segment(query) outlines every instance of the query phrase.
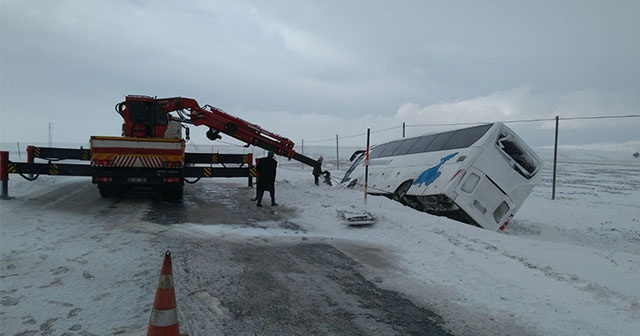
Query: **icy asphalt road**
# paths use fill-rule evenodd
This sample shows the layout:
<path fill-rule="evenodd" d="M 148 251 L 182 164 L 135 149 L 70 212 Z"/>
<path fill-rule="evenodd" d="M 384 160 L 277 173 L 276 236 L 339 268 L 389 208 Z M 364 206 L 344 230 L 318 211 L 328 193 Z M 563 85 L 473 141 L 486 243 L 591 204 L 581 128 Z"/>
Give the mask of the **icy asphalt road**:
<path fill-rule="evenodd" d="M 250 200 L 256 191 L 246 187 L 246 180 L 208 180 L 187 186 L 185 201 L 175 204 L 134 195 L 118 200 L 102 200 L 86 178 L 42 176 L 35 182 L 27 182 L 16 176 L 9 181 L 12 200 L 0 202 L 0 335 L 145 335 L 164 250 L 172 250 L 181 329 L 191 335 L 228 334 L 330 334 L 340 329 L 342 334 L 429 334 L 425 321 L 441 322 L 456 335 L 636 335 L 640 325 L 640 309 L 637 283 L 640 267 L 639 194 L 638 161 L 565 161 L 559 170 L 558 200 L 551 200 L 551 165 L 546 168 L 542 181 L 503 235 L 416 212 L 383 197 L 371 197 L 368 208 L 379 220 L 370 229 L 344 227 L 338 214 L 362 203 L 362 194 L 336 187 L 314 187 L 309 170 L 301 171 L 299 165 L 280 168 L 278 181 L 279 203 L 276 214 L 267 206 L 259 210 Z M 441 318 L 428 314 L 427 310 L 438 312 Z"/>
<path fill-rule="evenodd" d="M 85 179 L 44 177 L 36 184 L 13 185 L 17 199 L 2 202 L 2 258 L 0 280 L 0 335 L 145 335 L 164 251 L 171 250 L 181 331 L 193 335 L 314 335 L 337 334 L 362 335 L 448 335 L 440 326 L 442 319 L 398 293 L 380 288 L 377 284 L 384 278 L 398 276 L 393 267 L 393 256 L 387 255 L 379 248 L 349 241 L 309 236 L 292 221 L 296 211 L 283 204 L 274 212 L 269 206 L 259 209 L 249 200 L 255 191 L 234 183 L 203 183 L 190 186 L 183 202 L 171 203 L 156 200 L 145 194 L 132 194 L 120 199 L 101 200 L 96 189 Z M 182 223 L 242 227 L 247 234 L 201 235 L 175 224 Z M 270 237 L 270 230 L 278 233 Z"/>

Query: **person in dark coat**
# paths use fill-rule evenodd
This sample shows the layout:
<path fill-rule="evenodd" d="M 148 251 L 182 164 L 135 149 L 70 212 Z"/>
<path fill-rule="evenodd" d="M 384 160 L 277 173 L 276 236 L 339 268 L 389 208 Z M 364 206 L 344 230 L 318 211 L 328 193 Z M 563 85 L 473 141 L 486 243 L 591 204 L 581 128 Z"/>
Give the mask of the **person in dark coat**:
<path fill-rule="evenodd" d="M 257 171 L 258 175 L 257 184 L 257 206 L 260 207 L 262 206 L 261 202 L 265 191 L 268 191 L 270 193 L 271 203 L 272 206 L 277 206 L 277 203 L 275 201 L 275 182 L 276 174 L 277 162 L 274 158 L 274 152 L 270 151 L 267 157 L 261 158 L 258 162 L 256 166 Z"/>
<path fill-rule="evenodd" d="M 330 175 L 330 171 L 323 171 L 321 167 L 323 161 L 323 157 L 321 155 L 317 161 L 317 163 L 314 167 L 312 173 L 314 177 L 314 181 L 315 185 L 319 185 L 319 176 L 323 176 L 325 184 L 331 185 Z"/>

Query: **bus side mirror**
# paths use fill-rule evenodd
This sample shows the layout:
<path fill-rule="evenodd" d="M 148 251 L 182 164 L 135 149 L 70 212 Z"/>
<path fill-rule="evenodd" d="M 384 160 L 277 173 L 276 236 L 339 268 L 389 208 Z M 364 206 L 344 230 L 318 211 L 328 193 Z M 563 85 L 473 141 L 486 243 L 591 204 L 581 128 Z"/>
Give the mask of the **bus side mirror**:
<path fill-rule="evenodd" d="M 365 152 L 365 150 L 358 150 L 354 152 L 351 156 L 349 160 L 350 162 L 354 162 L 352 161 L 359 155 Z"/>

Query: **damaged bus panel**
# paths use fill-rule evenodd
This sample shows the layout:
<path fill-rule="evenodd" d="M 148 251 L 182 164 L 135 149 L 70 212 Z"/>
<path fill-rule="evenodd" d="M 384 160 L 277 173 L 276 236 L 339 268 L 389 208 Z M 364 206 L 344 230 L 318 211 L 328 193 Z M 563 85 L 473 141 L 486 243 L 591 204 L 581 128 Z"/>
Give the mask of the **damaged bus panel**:
<path fill-rule="evenodd" d="M 487 229 L 503 231 L 540 179 L 542 160 L 515 132 L 501 122 L 488 124 L 388 142 L 372 147 L 369 156 L 367 194 L 385 196 L 417 210 L 452 219 Z M 366 151 L 357 151 L 352 157 L 353 164 L 347 171 L 342 182 L 352 188 L 364 184 Z"/>

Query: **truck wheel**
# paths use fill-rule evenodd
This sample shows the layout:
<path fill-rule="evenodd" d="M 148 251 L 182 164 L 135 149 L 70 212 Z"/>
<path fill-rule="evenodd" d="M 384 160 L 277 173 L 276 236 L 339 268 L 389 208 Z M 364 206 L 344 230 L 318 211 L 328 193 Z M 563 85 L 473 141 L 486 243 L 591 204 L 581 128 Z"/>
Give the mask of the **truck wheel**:
<path fill-rule="evenodd" d="M 101 197 L 104 198 L 109 198 L 114 194 L 114 190 L 112 187 L 112 186 L 105 184 L 98 184 L 98 189 Z"/>
<path fill-rule="evenodd" d="M 174 194 L 175 198 L 175 200 L 181 200 L 183 197 L 183 185 L 178 186 L 180 187 L 175 188 Z"/>
<path fill-rule="evenodd" d="M 162 199 L 169 201 L 175 201 L 179 200 L 183 198 L 183 185 L 167 185 L 162 187 L 161 192 Z"/>

